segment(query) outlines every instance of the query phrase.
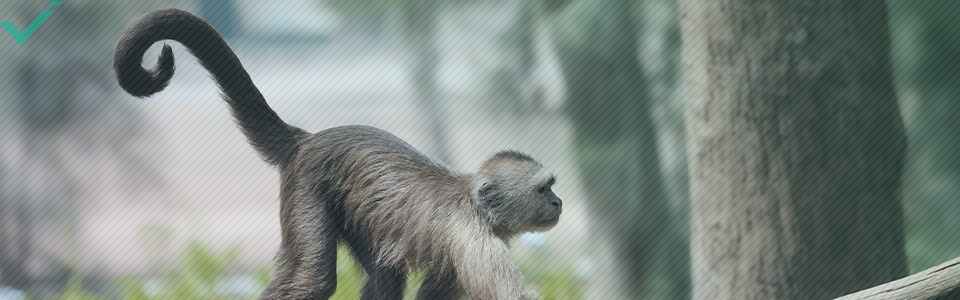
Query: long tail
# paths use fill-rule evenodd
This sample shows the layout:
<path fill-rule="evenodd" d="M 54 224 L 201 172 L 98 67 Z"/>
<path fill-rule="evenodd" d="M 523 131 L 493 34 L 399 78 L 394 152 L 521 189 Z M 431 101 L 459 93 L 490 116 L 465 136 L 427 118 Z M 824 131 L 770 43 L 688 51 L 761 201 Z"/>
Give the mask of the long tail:
<path fill-rule="evenodd" d="M 298 151 L 300 139 L 306 134 L 303 130 L 287 124 L 270 108 L 235 54 L 215 29 L 202 19 L 188 12 L 176 9 L 163 9 L 150 12 L 142 16 L 125 30 L 117 45 L 114 58 L 114 69 L 119 83 L 124 90 L 137 97 L 146 97 L 165 89 L 174 72 L 174 58 L 170 47 L 165 44 L 156 66 L 148 71 L 141 66 L 142 58 L 146 50 L 155 42 L 167 39 L 178 41 L 187 47 L 214 77 L 231 109 L 235 118 L 251 144 L 266 161 L 274 165 L 286 165 Z"/>

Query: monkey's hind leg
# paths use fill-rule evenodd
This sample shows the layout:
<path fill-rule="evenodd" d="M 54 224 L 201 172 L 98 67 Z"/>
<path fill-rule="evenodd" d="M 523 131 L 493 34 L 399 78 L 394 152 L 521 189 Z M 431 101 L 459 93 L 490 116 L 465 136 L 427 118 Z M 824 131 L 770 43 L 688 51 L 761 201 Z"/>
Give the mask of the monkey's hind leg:
<path fill-rule="evenodd" d="M 362 291 L 361 298 L 363 300 L 396 299 L 402 299 L 405 290 L 406 280 L 406 271 L 397 270 L 394 268 L 374 267 L 376 268 L 367 268 L 368 277 Z"/>
<path fill-rule="evenodd" d="M 294 193 L 281 202 L 282 243 L 278 258 L 278 272 L 260 299 L 328 299 L 334 294 L 337 284 L 336 271 L 337 249 L 339 236 L 342 229 L 342 220 L 337 220 L 337 214 L 331 212 L 320 197 L 302 195 L 301 193 Z"/>
<path fill-rule="evenodd" d="M 402 299 L 405 290 L 407 274 L 405 267 L 384 266 L 378 265 L 369 245 L 359 239 L 354 240 L 346 239 L 355 254 L 358 261 L 367 273 L 367 278 L 361 293 L 361 300 L 369 300 Z"/>
<path fill-rule="evenodd" d="M 438 299 L 460 299 L 464 297 L 464 294 L 457 281 L 456 276 L 452 270 L 445 273 L 450 273 L 448 274 L 442 274 L 437 270 L 429 269 L 423 283 L 418 292 L 415 299 L 419 300 Z"/>

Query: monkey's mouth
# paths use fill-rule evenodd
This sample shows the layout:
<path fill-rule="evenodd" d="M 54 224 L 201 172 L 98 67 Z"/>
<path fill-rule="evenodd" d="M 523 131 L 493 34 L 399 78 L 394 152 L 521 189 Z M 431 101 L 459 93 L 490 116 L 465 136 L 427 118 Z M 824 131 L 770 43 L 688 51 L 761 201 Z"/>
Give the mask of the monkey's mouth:
<path fill-rule="evenodd" d="M 545 231 L 551 229 L 556 225 L 558 224 L 559 220 L 559 216 L 558 216 L 551 219 L 543 220 L 538 224 L 536 225 L 534 230 L 532 231 L 538 231 L 540 232 Z"/>
<path fill-rule="evenodd" d="M 562 209 L 556 209 L 556 210 L 545 216 L 541 221 L 541 226 L 550 227 L 555 225 L 558 223 L 561 213 Z"/>

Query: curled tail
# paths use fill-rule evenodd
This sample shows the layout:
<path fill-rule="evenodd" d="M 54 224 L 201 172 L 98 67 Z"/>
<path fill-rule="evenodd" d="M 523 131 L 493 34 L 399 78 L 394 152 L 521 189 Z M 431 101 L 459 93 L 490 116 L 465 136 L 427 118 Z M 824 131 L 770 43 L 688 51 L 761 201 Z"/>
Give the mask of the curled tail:
<path fill-rule="evenodd" d="M 174 58 L 170 47 L 165 44 L 156 66 L 149 70 L 142 68 L 141 63 L 145 51 L 155 42 L 167 39 L 178 41 L 188 48 L 214 77 L 231 109 L 235 118 L 251 144 L 266 161 L 274 165 L 286 165 L 298 151 L 300 138 L 306 133 L 302 130 L 287 124 L 270 108 L 237 57 L 217 31 L 204 20 L 188 12 L 176 9 L 163 9 L 150 12 L 142 16 L 124 31 L 115 50 L 114 67 L 118 82 L 124 90 L 136 97 L 146 97 L 165 89 L 174 72 Z"/>

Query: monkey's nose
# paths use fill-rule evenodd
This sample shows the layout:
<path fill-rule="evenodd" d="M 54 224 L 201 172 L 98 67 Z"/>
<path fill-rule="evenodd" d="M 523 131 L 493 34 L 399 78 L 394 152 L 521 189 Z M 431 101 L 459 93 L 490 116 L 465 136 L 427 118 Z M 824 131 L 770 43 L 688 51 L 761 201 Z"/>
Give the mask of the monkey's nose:
<path fill-rule="evenodd" d="M 558 198 L 552 198 L 549 203 L 553 206 L 556 207 L 561 207 L 562 203 L 562 201 Z"/>

